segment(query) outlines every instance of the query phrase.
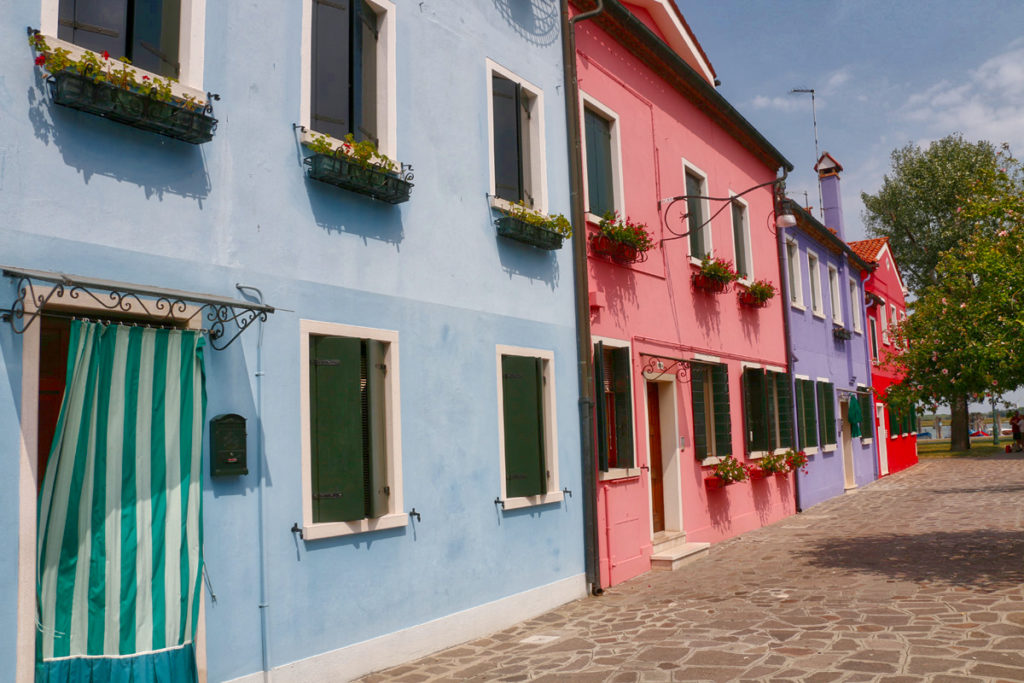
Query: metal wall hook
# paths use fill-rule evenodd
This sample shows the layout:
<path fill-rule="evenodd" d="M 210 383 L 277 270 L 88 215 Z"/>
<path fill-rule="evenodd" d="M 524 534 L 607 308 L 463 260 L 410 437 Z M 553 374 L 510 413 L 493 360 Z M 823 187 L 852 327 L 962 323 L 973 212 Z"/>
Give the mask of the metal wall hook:
<path fill-rule="evenodd" d="M 572 491 L 570 490 L 566 487 L 565 486 L 562 490 L 562 491 L 565 496 L 572 497 Z"/>
<path fill-rule="evenodd" d="M 303 529 L 295 522 L 290 530 L 293 534 L 298 532 L 299 537 L 304 540 Z"/>
<path fill-rule="evenodd" d="M 419 512 L 417 512 L 415 508 L 412 508 L 408 513 L 410 517 L 415 517 L 417 521 L 417 522 L 421 521 L 421 516 Z"/>

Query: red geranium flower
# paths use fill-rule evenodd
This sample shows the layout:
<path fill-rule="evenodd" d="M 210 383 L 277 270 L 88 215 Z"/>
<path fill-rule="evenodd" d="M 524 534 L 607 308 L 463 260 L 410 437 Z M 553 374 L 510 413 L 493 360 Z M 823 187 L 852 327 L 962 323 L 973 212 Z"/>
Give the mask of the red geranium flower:
<path fill-rule="evenodd" d="M 104 60 L 108 60 L 109 58 L 109 52 L 105 50 L 102 54 L 102 56 Z"/>
<path fill-rule="evenodd" d="M 46 58 L 45 54 L 41 54 L 37 56 L 35 60 L 35 64 L 38 66 L 45 64 Z"/>
<path fill-rule="evenodd" d="M 149 77 L 145 75 L 143 75 L 142 78 L 142 80 L 149 80 Z"/>

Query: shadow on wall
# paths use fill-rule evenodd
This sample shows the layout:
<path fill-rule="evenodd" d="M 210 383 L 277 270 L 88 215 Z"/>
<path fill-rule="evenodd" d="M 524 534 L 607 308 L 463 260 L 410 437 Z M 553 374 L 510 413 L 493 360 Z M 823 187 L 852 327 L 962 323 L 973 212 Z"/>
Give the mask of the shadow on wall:
<path fill-rule="evenodd" d="M 727 488 L 712 490 L 706 490 L 707 502 L 711 526 L 720 532 L 725 533 L 731 528 L 732 516 L 730 511 L 731 507 L 727 486 Z M 743 485 L 732 484 L 730 486 L 738 492 Z"/>
<path fill-rule="evenodd" d="M 494 5 L 506 23 L 522 37 L 532 44 L 539 46 L 545 46 L 553 43 L 558 39 L 560 26 L 559 4 L 558 0 L 493 0 Z"/>
<path fill-rule="evenodd" d="M 895 534 L 834 538 L 821 541 L 802 553 L 811 565 L 823 568 L 836 568 L 883 575 L 896 579 L 918 582 L 933 581 L 956 586 L 970 586 L 993 590 L 1018 587 L 1024 583 L 1024 564 L 1020 559 L 1024 554 L 1024 531 L 1004 531 L 977 529 L 961 532 L 935 532 L 916 534 Z"/>
<path fill-rule="evenodd" d="M 401 207 L 393 205 L 315 180 L 305 177 L 305 184 L 312 213 L 317 225 L 328 232 L 346 233 L 356 235 L 366 240 L 376 240 L 396 245 L 400 244 L 404 238 L 404 232 Z"/>
<path fill-rule="evenodd" d="M 739 316 L 744 337 L 748 344 L 755 345 L 760 338 L 760 326 L 762 314 L 767 314 L 769 308 L 760 309 L 744 305 L 739 302 L 738 293 L 732 295 L 740 314 Z"/>
<path fill-rule="evenodd" d="M 28 113 L 36 138 L 48 145 L 53 143 L 60 152 L 64 162 L 81 173 L 85 184 L 89 183 L 93 175 L 105 176 L 143 188 L 146 197 L 161 199 L 167 194 L 195 199 L 200 207 L 212 189 L 201 146 L 176 140 L 150 132 L 140 130 L 90 114 L 53 104 L 47 94 L 47 83 L 37 73 L 36 86 L 27 90 Z"/>
<path fill-rule="evenodd" d="M 488 229 L 497 242 L 498 256 L 503 270 L 508 274 L 510 279 L 514 276 L 524 277 L 532 281 L 543 281 L 552 291 L 556 290 L 560 277 L 559 263 L 557 255 L 563 251 L 572 249 L 571 240 L 566 240 L 560 250 L 545 250 L 504 237 L 498 236 L 492 220 Z"/>
<path fill-rule="evenodd" d="M 639 307 L 636 283 L 636 272 L 627 266 L 619 266 L 602 259 L 591 259 L 593 276 L 591 283 L 597 285 L 597 289 L 605 298 L 605 306 L 593 309 L 592 322 L 606 324 L 612 321 L 618 329 L 628 329 L 630 321 Z M 610 320 L 603 319 L 606 314 L 610 316 Z"/>

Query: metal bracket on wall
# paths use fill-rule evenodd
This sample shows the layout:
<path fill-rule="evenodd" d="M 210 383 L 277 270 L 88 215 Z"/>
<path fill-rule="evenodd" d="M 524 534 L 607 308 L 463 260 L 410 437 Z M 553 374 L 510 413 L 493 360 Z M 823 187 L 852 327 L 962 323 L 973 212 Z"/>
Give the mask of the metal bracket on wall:
<path fill-rule="evenodd" d="M 504 502 L 500 497 L 496 497 L 494 501 L 495 506 L 496 505 L 500 505 L 504 510 L 504 506 L 505 508 Z"/>
<path fill-rule="evenodd" d="M 417 512 L 415 508 L 412 508 L 408 513 L 410 517 L 415 517 L 417 521 L 417 522 L 421 521 L 421 513 Z"/>
<path fill-rule="evenodd" d="M 77 301 L 96 303 L 111 314 L 112 322 L 118 322 L 117 317 L 144 317 L 159 325 L 184 325 L 197 318 L 207 322 L 211 348 L 222 350 L 228 346 L 255 321 L 266 321 L 269 314 L 275 311 L 273 307 L 219 296 L 42 271 L 1 266 L 0 273 L 16 281 L 16 298 L 1 320 L 10 323 L 14 333 L 23 334 L 40 315 L 49 315 L 45 307 L 57 298 L 64 307 Z M 79 314 L 84 317 L 95 317 L 84 311 Z"/>
<path fill-rule="evenodd" d="M 640 372 L 648 379 L 656 380 L 670 374 L 675 374 L 678 380 L 684 382 L 689 381 L 690 366 L 693 361 L 686 359 L 643 353 L 639 353 L 644 362 Z"/>
<path fill-rule="evenodd" d="M 300 539 L 304 539 L 303 530 L 296 521 L 290 530 L 293 534 L 298 533 Z"/>

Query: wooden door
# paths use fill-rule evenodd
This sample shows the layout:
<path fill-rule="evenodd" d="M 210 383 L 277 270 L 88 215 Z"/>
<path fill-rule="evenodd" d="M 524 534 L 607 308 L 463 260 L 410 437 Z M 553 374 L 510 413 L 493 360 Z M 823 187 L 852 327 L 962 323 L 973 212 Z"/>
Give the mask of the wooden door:
<path fill-rule="evenodd" d="M 652 513 L 653 533 L 665 530 L 665 514 L 662 451 L 662 440 L 660 420 L 659 387 L 656 382 L 647 382 L 647 401 L 649 442 L 648 446 L 651 487 Z"/>

